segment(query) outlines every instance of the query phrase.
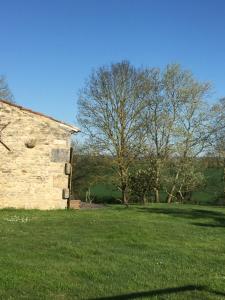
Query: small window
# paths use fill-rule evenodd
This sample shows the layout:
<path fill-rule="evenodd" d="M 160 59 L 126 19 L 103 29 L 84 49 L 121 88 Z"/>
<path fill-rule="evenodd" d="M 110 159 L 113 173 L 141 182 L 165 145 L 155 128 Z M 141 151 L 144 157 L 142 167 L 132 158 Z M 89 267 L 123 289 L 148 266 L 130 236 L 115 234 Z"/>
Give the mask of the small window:
<path fill-rule="evenodd" d="M 54 162 L 67 162 L 69 159 L 69 151 L 65 149 L 52 149 L 51 154 L 51 161 Z"/>

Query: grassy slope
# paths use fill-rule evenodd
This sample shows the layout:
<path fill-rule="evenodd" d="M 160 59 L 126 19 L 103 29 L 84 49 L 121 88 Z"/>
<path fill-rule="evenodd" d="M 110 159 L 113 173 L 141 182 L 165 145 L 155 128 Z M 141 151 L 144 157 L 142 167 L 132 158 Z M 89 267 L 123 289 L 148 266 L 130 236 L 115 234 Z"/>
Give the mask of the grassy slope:
<path fill-rule="evenodd" d="M 197 206 L 160 204 L 144 207 L 136 206 L 126 209 L 121 206 L 110 207 L 105 209 L 70 212 L 64 211 L 41 212 L 37 211 L 20 211 L 6 210 L 0 211 L 0 236 L 1 240 L 0 255 L 0 299 L 89 299 L 119 295 L 118 297 L 104 299 L 225 299 L 225 271 L 224 267 L 225 257 L 225 209 Z M 27 223 L 18 222 L 9 222 L 15 216 L 30 218 Z"/>
<path fill-rule="evenodd" d="M 207 168 L 204 173 L 206 180 L 206 186 L 193 194 L 193 200 L 197 201 L 201 203 L 213 203 L 217 202 L 218 198 L 222 198 L 223 196 L 224 185 L 223 178 L 223 168 Z"/>

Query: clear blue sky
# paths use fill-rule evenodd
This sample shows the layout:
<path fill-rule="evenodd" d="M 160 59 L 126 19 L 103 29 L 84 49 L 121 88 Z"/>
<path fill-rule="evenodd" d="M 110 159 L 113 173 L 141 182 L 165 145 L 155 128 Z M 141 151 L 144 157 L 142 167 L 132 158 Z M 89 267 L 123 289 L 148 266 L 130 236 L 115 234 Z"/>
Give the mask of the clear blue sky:
<path fill-rule="evenodd" d="M 75 123 L 77 93 L 93 68 L 97 68 L 101 65 L 126 59 L 135 65 L 157 66 L 162 67 L 169 63 L 176 62 L 191 70 L 199 80 L 211 80 L 214 84 L 215 93 L 213 97 L 216 99 L 225 95 L 225 0 L 97 0 L 0 0 L 0 73 L 5 75 L 17 102 L 25 106 L 71 123 Z"/>

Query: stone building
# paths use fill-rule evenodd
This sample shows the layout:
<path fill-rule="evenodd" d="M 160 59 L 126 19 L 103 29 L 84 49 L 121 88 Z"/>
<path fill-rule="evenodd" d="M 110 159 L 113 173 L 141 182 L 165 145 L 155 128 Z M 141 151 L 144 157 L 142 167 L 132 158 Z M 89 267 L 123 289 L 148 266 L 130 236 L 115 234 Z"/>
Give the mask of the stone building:
<path fill-rule="evenodd" d="M 75 127 L 23 107 L 0 100 L 0 208 L 12 207 L 16 208 L 35 209 L 64 209 L 67 205 L 67 199 L 69 194 L 70 160 L 70 152 L 71 134 L 79 132 L 79 129 Z"/>

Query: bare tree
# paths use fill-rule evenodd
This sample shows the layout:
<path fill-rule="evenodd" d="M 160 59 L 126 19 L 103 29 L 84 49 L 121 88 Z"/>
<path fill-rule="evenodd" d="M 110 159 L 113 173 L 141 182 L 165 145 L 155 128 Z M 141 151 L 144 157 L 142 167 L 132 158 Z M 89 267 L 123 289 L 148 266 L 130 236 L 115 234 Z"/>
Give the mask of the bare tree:
<path fill-rule="evenodd" d="M 88 141 L 92 147 L 101 152 L 109 153 L 112 155 L 117 171 L 119 183 L 119 187 L 122 193 L 122 200 L 126 205 L 128 202 L 126 194 L 127 190 L 128 171 L 130 166 L 141 153 L 145 140 L 144 124 L 145 120 L 142 116 L 145 105 L 145 97 L 148 91 L 148 87 L 146 84 L 146 75 L 144 70 L 134 68 L 127 60 L 120 63 L 113 64 L 109 67 L 102 67 L 92 73 L 86 84 L 85 88 L 81 91 L 78 103 L 79 111 L 78 120 L 83 130 L 88 136 Z"/>
<path fill-rule="evenodd" d="M 177 119 L 174 134 L 174 153 L 177 157 L 177 170 L 174 177 L 174 183 L 168 195 L 167 201 L 170 203 L 172 199 L 175 189 L 180 189 L 179 184 L 183 175 L 188 172 L 188 165 L 190 172 L 195 169 L 195 164 L 192 163 L 197 157 L 209 148 L 210 144 L 210 134 L 211 130 L 210 121 L 210 109 L 205 100 L 210 90 L 210 85 L 207 83 L 201 83 L 193 81 L 186 93 L 189 95 L 186 100 L 182 102 L 177 113 Z M 200 174 L 197 178 L 201 178 Z"/>
<path fill-rule="evenodd" d="M 211 142 L 214 155 L 216 155 L 222 161 L 223 165 L 223 170 L 224 176 L 223 174 L 224 180 L 224 197 L 225 195 L 225 98 L 221 98 L 219 102 L 214 105 L 212 110 L 214 114 L 214 116 L 212 128 L 213 133 L 212 135 Z"/>
<path fill-rule="evenodd" d="M 12 94 L 4 77 L 2 76 L 0 76 L 0 99 L 5 100 L 9 102 L 14 102 L 14 98 Z"/>
<path fill-rule="evenodd" d="M 161 170 L 168 157 L 175 154 L 179 148 L 180 156 L 187 156 L 191 149 L 195 148 L 200 154 L 203 143 L 202 129 L 205 129 L 204 124 L 207 115 L 200 112 L 203 103 L 202 99 L 206 96 L 211 86 L 207 83 L 200 83 L 194 79 L 192 74 L 188 71 L 184 70 L 183 71 L 178 64 L 168 65 L 162 73 L 157 69 L 151 69 L 148 74 L 149 84 L 152 89 L 148 89 L 149 95 L 147 105 L 147 129 L 149 145 L 151 155 L 155 155 L 157 161 L 156 166 L 156 183 L 155 196 L 156 202 L 160 202 L 159 195 Z M 178 179 L 179 174 L 176 174 L 175 181 Z M 170 195 L 168 201 L 171 202 Z M 173 191 L 169 192 L 172 196 Z"/>

